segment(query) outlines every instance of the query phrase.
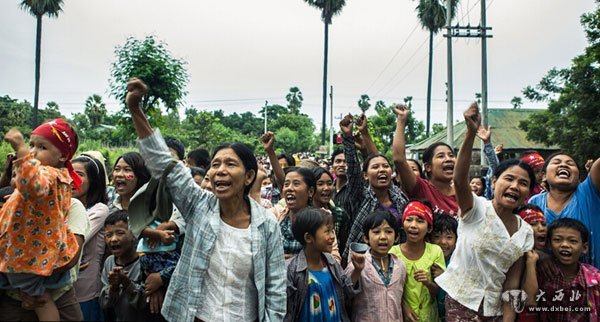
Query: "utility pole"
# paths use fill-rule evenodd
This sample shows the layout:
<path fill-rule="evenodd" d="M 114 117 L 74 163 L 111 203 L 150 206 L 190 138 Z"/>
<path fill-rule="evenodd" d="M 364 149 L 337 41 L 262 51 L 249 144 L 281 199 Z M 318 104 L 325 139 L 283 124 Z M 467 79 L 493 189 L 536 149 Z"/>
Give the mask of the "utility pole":
<path fill-rule="evenodd" d="M 333 144 L 334 146 L 333 137 L 334 137 L 333 132 L 334 127 L 333 124 L 333 87 L 331 84 L 330 89 L 330 129 L 329 148 L 329 155 L 332 155 L 333 151 Z"/>
<path fill-rule="evenodd" d="M 448 37 L 448 111 L 448 143 L 452 142 L 451 135 L 451 131 L 452 125 L 450 117 L 452 106 L 452 71 L 451 48 L 451 38 L 482 38 L 482 75 L 481 84 L 482 125 L 488 127 L 488 100 L 487 77 L 487 38 L 493 37 L 486 32 L 493 28 L 486 26 L 486 5 L 485 0 L 480 0 L 481 10 L 481 22 L 479 26 L 470 26 L 470 23 L 465 26 L 452 26 L 448 18 L 447 21 L 447 28 L 448 34 L 443 36 Z M 481 147 L 481 164 L 485 165 L 485 160 L 483 153 L 484 146 L 482 142 Z M 447 0 L 447 10 L 449 10 L 449 0 Z"/>
<path fill-rule="evenodd" d="M 267 133 L 267 110 L 268 102 L 266 99 L 264 109 L 264 133 Z"/>
<path fill-rule="evenodd" d="M 452 18 L 450 13 L 452 9 L 452 1 L 456 0 L 446 0 L 446 21 L 447 35 L 445 35 L 447 38 L 447 106 L 447 143 L 452 147 L 454 147 L 453 128 L 453 86 L 452 79 L 453 81 L 452 58 L 452 29 L 451 22 Z"/>

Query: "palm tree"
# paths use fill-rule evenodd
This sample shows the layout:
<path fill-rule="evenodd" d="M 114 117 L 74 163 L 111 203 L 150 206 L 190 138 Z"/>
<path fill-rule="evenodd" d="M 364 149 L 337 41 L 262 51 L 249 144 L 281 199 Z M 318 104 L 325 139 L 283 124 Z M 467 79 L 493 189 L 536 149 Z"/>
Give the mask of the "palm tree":
<path fill-rule="evenodd" d="M 85 102 L 85 112 L 90 122 L 90 128 L 95 129 L 98 125 L 102 124 L 107 114 L 106 104 L 102 100 L 102 96 L 95 94 L 88 97 Z"/>
<path fill-rule="evenodd" d="M 62 10 L 63 0 L 22 0 L 20 6 L 24 10 L 28 12 L 36 18 L 36 41 L 35 64 L 35 78 L 34 101 L 32 123 L 32 127 L 35 128 L 38 123 L 38 112 L 39 94 L 40 72 L 41 50 L 42 21 L 42 17 L 45 15 L 52 18 L 57 16 Z"/>
<path fill-rule="evenodd" d="M 300 91 L 298 87 L 291 87 L 288 94 L 286 95 L 286 99 L 288 103 L 288 108 L 291 114 L 295 114 L 298 115 L 303 101 L 303 95 L 301 91 Z"/>
<path fill-rule="evenodd" d="M 433 57 L 433 41 L 434 35 L 440 31 L 446 24 L 446 10 L 445 1 L 441 0 L 420 0 L 418 5 L 416 8 L 418 18 L 423 28 L 427 29 L 429 32 L 429 61 L 428 78 L 427 101 L 426 134 L 429 137 L 430 125 L 431 101 L 432 81 Z M 451 17 L 454 18 L 456 12 L 457 0 L 445 0 L 447 1 L 451 1 Z"/>
<path fill-rule="evenodd" d="M 324 63 L 323 80 L 322 103 L 322 122 L 321 145 L 324 145 L 326 140 L 326 114 L 327 92 L 327 73 L 328 51 L 328 27 L 332 22 L 332 17 L 341 13 L 342 8 L 346 4 L 346 0 L 304 0 L 307 4 L 320 10 L 321 10 L 321 18 L 324 23 Z"/>
<path fill-rule="evenodd" d="M 368 95 L 364 94 L 362 94 L 358 102 L 358 105 L 361 110 L 363 113 L 364 114 L 369 109 L 371 105 L 370 102 L 370 98 Z"/>

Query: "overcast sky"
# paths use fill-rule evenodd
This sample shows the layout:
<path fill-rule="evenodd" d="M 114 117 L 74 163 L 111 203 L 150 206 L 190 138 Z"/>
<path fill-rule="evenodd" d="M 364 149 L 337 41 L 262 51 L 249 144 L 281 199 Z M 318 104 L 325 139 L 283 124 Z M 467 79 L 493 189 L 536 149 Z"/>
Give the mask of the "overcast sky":
<path fill-rule="evenodd" d="M 310 115 L 320 128 L 323 51 L 323 26 L 319 12 L 301 0 L 231 0 L 227 1 L 185 0 L 65 0 L 64 10 L 57 19 L 44 18 L 43 27 L 40 106 L 55 100 L 65 115 L 83 111 L 85 99 L 92 94 L 101 94 L 111 112 L 119 109 L 117 101 L 108 95 L 110 64 L 115 60 L 114 47 L 123 44 L 128 36 L 143 37 L 151 34 L 166 42 L 173 55 L 185 59 L 190 76 L 185 105 L 207 110 L 222 109 L 227 113 L 249 111 L 257 113 L 266 100 L 283 105 L 289 88 L 297 85 L 304 94 L 303 112 Z M 357 101 L 361 94 L 367 93 L 373 101 L 402 102 L 403 96 L 414 96 L 413 105 L 418 117 L 424 120 L 427 82 L 427 32 L 417 24 L 415 9 L 418 1 L 400 0 L 347 0 L 347 4 L 330 26 L 329 83 L 334 86 L 334 114 L 358 112 Z M 489 107 L 510 107 L 510 98 L 521 95 L 522 87 L 536 84 L 551 67 L 567 67 L 587 44 L 579 19 L 582 13 L 594 10 L 594 0 L 487 0 L 488 13 L 487 22 L 494 36 L 488 41 Z M 1 0 L 0 6 L 0 94 L 33 102 L 34 74 L 35 19 L 18 7 L 19 1 Z M 455 121 L 481 87 L 481 48 L 479 40 L 461 38 L 453 43 L 455 95 Z M 445 122 L 446 41 L 439 33 L 435 40 L 432 122 Z M 461 24 L 477 25 L 480 20 L 480 1 L 462 0 L 456 17 Z M 524 107 L 535 107 L 526 101 Z"/>

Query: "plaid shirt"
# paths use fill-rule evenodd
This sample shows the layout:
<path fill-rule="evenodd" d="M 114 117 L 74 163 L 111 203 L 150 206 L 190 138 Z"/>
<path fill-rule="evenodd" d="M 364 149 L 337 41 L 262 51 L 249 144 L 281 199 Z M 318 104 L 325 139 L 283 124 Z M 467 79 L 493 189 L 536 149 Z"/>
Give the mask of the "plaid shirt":
<path fill-rule="evenodd" d="M 343 206 L 346 210 L 356 208 L 355 212 L 350 214 L 351 229 L 343 253 L 343 258 L 347 258 L 349 251 L 348 247 L 351 242 L 361 242 L 363 236 L 362 227 L 365 220 L 369 215 L 378 208 L 379 202 L 374 192 L 370 186 L 364 182 L 359 164 L 356 156 L 356 152 L 354 144 L 354 137 L 343 137 L 344 149 L 345 157 L 348 169 L 347 173 L 348 179 L 347 187 L 348 191 L 348 195 L 347 204 Z M 408 201 L 408 199 L 401 189 L 392 183 L 388 189 L 389 196 L 395 208 L 401 215 Z"/>
<path fill-rule="evenodd" d="M 168 188 L 174 203 L 181 212 L 186 222 L 187 227 L 181 257 L 173 275 L 164 301 L 161 314 L 169 321 L 193 321 L 206 297 L 203 288 L 211 256 L 220 228 L 220 209 L 218 199 L 212 194 L 201 189 L 193 182 L 189 169 L 179 162 L 166 178 Z M 285 315 L 286 305 L 286 275 L 281 235 L 276 221 L 266 210 L 253 200 L 250 200 L 253 268 L 253 278 L 258 294 L 258 320 L 263 321 L 281 321 Z M 158 128 L 153 135 L 137 141 L 139 148 L 153 177 L 158 178 L 172 159 Z"/>
<path fill-rule="evenodd" d="M 544 312 L 540 313 L 540 320 L 546 322 L 560 322 L 575 321 L 579 322 L 598 321 L 598 309 L 600 305 L 600 271 L 596 268 L 588 264 L 580 263 L 580 268 L 576 277 L 570 281 L 566 280 L 561 270 L 554 278 L 546 280 L 538 270 L 538 276 L 539 290 L 537 303 L 539 307 L 548 309 L 561 307 L 562 308 L 570 308 L 570 312 Z M 591 311 L 582 312 L 582 308 Z"/>

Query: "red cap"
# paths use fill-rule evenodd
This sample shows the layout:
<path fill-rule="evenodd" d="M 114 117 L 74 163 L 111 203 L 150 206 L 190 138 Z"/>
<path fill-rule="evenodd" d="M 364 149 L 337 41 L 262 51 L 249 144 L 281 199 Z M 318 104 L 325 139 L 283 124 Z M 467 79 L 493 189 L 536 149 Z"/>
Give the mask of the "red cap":
<path fill-rule="evenodd" d="M 534 170 L 538 170 L 542 168 L 544 164 L 545 160 L 544 159 L 540 154 L 536 153 L 532 153 L 526 155 L 521 158 L 521 162 L 522 161 L 527 164 Z"/>
<path fill-rule="evenodd" d="M 522 209 L 518 214 L 523 220 L 529 224 L 534 221 L 539 221 L 545 223 L 546 221 L 545 216 L 540 210 L 528 208 L 526 209 Z"/>
<path fill-rule="evenodd" d="M 417 216 L 423 219 L 429 223 L 429 225 L 433 225 L 433 214 L 430 208 L 426 205 L 418 201 L 412 201 L 407 204 L 404 210 L 402 217 L 402 222 L 409 216 Z"/>

